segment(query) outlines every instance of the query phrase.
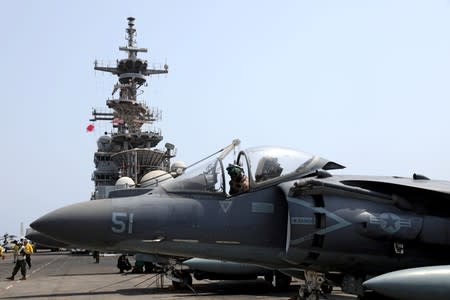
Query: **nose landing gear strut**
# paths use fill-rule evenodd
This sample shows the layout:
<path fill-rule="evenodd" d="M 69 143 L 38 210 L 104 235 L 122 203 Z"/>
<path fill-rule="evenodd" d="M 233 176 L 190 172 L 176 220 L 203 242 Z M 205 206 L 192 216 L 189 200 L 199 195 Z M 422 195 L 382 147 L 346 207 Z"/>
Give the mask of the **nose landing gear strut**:
<path fill-rule="evenodd" d="M 299 299 L 304 300 L 319 300 L 322 293 L 321 287 L 324 282 L 325 282 L 325 278 L 323 274 L 312 271 L 304 271 L 305 280 L 305 284 L 300 287 L 299 292 Z"/>

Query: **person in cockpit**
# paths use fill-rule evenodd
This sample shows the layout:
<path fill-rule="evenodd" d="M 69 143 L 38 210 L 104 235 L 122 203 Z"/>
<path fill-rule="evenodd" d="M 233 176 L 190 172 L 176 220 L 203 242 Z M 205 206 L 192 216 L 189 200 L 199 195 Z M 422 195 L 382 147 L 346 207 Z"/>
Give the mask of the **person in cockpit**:
<path fill-rule="evenodd" d="M 242 167 L 238 165 L 232 164 L 228 164 L 230 165 L 226 169 L 231 178 L 229 182 L 230 186 L 229 194 L 232 195 L 240 193 L 247 192 L 249 189 L 249 183 L 248 178 L 244 173 L 244 171 Z"/>
<path fill-rule="evenodd" d="M 270 157 L 266 156 L 262 158 L 261 158 L 257 166 L 255 176 L 255 180 L 256 182 L 260 182 L 275 178 L 280 176 L 283 170 L 283 169 L 280 165 L 277 158 L 275 157 Z"/>

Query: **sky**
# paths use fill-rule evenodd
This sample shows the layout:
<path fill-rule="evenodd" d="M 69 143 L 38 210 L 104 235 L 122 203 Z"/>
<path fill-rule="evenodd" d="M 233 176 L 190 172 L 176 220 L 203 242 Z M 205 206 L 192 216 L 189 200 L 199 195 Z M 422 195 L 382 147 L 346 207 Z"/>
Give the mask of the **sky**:
<path fill-rule="evenodd" d="M 20 222 L 26 228 L 33 220 L 59 207 L 89 199 L 95 187 L 91 178 L 96 141 L 111 124 L 96 124 L 95 133 L 85 132 L 93 109 L 104 107 L 117 77 L 93 71 L 94 60 L 105 63 L 126 57 L 117 47 L 126 45 L 125 30 L 128 16 L 136 17 L 137 45 L 150 50 L 140 56 L 156 66 L 168 63 L 170 73 L 151 78 L 142 98 L 148 105 L 162 110 L 162 120 L 152 125 L 161 129 L 164 139 L 159 148 L 167 141 L 176 145 L 178 159 L 190 164 L 228 144 L 236 137 L 242 141 L 241 148 L 265 145 L 285 146 L 316 154 L 347 166 L 342 173 L 355 174 L 411 176 L 420 173 L 434 179 L 450 180 L 450 1 L 379 0 L 373 1 L 350 0 L 270 1 L 205 0 L 127 1 L 110 0 L 90 1 L 23 0 L 3 2 L 0 23 L 0 49 L 1 67 L 0 78 L 3 130 L 0 154 L 2 158 L 1 187 L 2 191 L 0 232 L 19 234 Z"/>

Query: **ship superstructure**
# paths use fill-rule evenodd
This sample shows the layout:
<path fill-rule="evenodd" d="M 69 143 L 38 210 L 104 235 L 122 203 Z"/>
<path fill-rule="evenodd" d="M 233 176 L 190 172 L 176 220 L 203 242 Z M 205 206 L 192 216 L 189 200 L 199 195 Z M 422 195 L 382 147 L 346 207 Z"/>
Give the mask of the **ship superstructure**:
<path fill-rule="evenodd" d="M 166 172 L 170 171 L 170 159 L 175 156 L 175 150 L 172 144 L 166 143 L 164 151 L 155 148 L 163 138 L 159 130 L 145 130 L 144 125 L 160 120 L 160 111 L 148 107 L 142 100 L 137 99 L 143 92 L 140 87 L 145 86 L 148 76 L 168 73 L 168 67 L 166 63 L 162 69 L 155 69 L 149 68 L 148 61 L 137 57 L 139 53 L 147 53 L 147 48 L 138 48 L 136 44 L 136 31 L 133 17 L 129 17 L 127 32 L 127 45 L 118 48 L 122 51 L 127 52 L 128 57 L 116 61 L 116 66 L 112 67 L 99 65 L 96 60 L 94 70 L 108 72 L 118 77 L 118 82 L 114 85 L 111 98 L 106 101 L 108 111 L 93 109 L 93 118 L 89 121 L 107 121 L 112 123 L 112 131 L 100 137 L 97 142 L 98 148 L 94 155 L 95 170 L 91 179 L 95 182 L 95 192 L 91 198 L 96 199 L 108 197 L 109 192 L 113 190 L 118 186 L 131 186 L 135 184 L 139 185 L 147 173 L 156 170 L 160 170 Z"/>

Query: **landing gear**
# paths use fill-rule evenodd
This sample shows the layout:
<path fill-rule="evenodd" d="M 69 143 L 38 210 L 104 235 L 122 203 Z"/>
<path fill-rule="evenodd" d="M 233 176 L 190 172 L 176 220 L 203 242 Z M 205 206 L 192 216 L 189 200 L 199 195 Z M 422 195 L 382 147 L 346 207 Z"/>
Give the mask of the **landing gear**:
<path fill-rule="evenodd" d="M 321 290 L 321 286 L 325 281 L 323 274 L 311 271 L 304 271 L 305 280 L 305 284 L 300 288 L 299 293 L 299 299 L 306 300 L 319 300 L 320 298 Z"/>
<path fill-rule="evenodd" d="M 325 281 L 322 285 L 321 287 L 321 291 L 325 294 L 328 295 L 326 294 L 331 294 L 333 289 L 333 286 L 329 284 Z"/>
<path fill-rule="evenodd" d="M 168 278 L 172 280 L 172 284 L 175 290 L 185 289 L 188 288 L 192 290 L 192 278 L 189 272 L 183 271 L 174 271 L 169 275 L 168 273 Z"/>

